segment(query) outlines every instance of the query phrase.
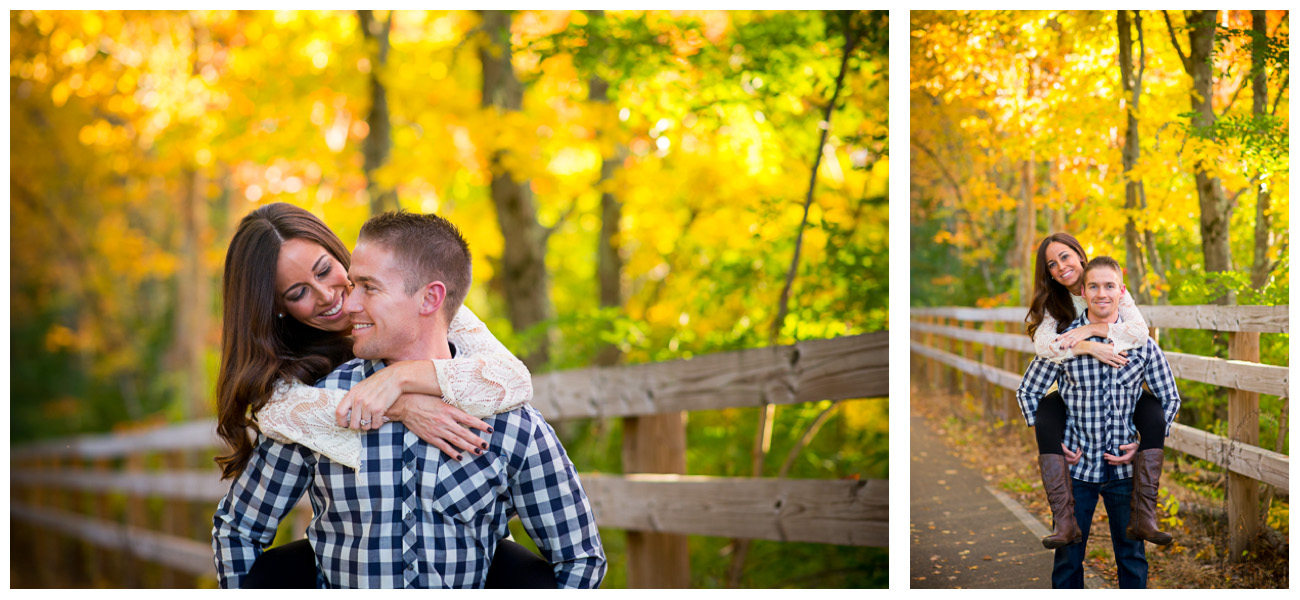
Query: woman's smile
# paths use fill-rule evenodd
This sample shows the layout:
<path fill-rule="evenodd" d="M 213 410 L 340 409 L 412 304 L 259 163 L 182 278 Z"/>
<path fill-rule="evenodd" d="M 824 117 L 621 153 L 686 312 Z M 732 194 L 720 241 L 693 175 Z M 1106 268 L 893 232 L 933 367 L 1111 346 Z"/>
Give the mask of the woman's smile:
<path fill-rule="evenodd" d="M 344 292 L 340 293 L 334 304 L 323 312 L 318 315 L 321 317 L 327 319 L 332 319 L 337 318 L 342 315 L 342 308 L 348 293 Z"/>

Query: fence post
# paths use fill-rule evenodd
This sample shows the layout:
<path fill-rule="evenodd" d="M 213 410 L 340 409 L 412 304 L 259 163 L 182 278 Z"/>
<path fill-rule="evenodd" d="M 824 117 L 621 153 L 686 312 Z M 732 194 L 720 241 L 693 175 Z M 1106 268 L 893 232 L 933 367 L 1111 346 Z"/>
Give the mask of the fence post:
<path fill-rule="evenodd" d="M 120 554 L 115 554 L 99 549 L 94 555 L 92 571 L 92 584 L 98 587 L 113 587 L 119 580 L 113 575 L 120 572 L 121 565 Z M 111 500 L 107 491 L 99 489 L 94 494 L 93 517 L 102 522 L 108 522 L 115 521 L 111 513 Z M 108 472 L 112 469 L 108 458 L 101 456 L 94 459 L 92 466 L 92 471 L 102 474 Z"/>
<path fill-rule="evenodd" d="M 942 367 L 944 374 L 944 381 L 945 393 L 956 396 L 959 390 L 960 383 L 958 378 L 959 372 L 955 367 L 946 366 Z M 942 335 L 943 343 L 943 350 L 949 354 L 957 354 L 957 342 L 950 336 L 946 335 Z M 957 326 L 956 320 L 951 318 L 943 318 L 940 323 L 946 327 L 953 327 Z"/>
<path fill-rule="evenodd" d="M 976 376 L 963 372 L 960 377 L 962 382 L 963 400 L 965 394 L 970 394 L 973 400 L 978 393 L 976 389 L 977 381 Z M 968 360 L 973 360 L 975 342 L 969 341 L 961 341 L 962 353 L 962 357 Z M 959 321 L 957 326 L 963 329 L 969 329 L 973 330 L 976 325 L 972 322 Z"/>
<path fill-rule="evenodd" d="M 57 587 L 62 575 L 59 571 L 60 558 L 58 553 L 59 533 L 35 526 L 31 528 L 35 536 L 35 549 L 38 563 L 37 568 L 38 580 L 43 588 Z M 43 485 L 38 484 L 31 487 L 30 506 L 36 508 L 47 508 L 56 504 L 56 492 Z M 58 458 L 42 456 L 35 461 L 35 468 L 41 471 L 51 471 L 59 468 Z"/>
<path fill-rule="evenodd" d="M 994 401 L 995 390 L 993 382 L 986 378 L 982 378 L 981 386 L 985 413 L 996 417 L 1002 421 L 1001 409 Z M 991 367 L 994 363 L 994 346 L 986 340 L 982 347 L 981 364 Z M 982 331 L 991 336 L 994 332 L 994 322 L 986 319 L 981 327 Z"/>
<path fill-rule="evenodd" d="M 1260 524 L 1259 505 L 1259 484 L 1254 479 L 1228 471 L 1227 497 L 1230 526 L 1230 559 L 1233 563 L 1242 561 L 1244 551 L 1254 551 Z M 1228 413 L 1229 437 L 1237 444 L 1259 445 L 1259 394 L 1230 388 Z M 1258 332 L 1231 332 L 1229 338 L 1229 359 L 1253 362 L 1259 362 L 1260 349 Z"/>
<path fill-rule="evenodd" d="M 685 412 L 675 412 L 666 414 L 623 418 L 623 473 L 669 473 L 686 474 L 685 447 Z M 629 589 L 682 589 L 690 587 L 690 570 L 688 536 L 681 535 L 629 530 L 627 534 L 627 584 Z"/>
<path fill-rule="evenodd" d="M 164 502 L 162 511 L 163 521 L 163 527 L 162 532 L 179 538 L 186 538 L 187 524 L 191 522 L 190 517 L 190 505 L 186 501 L 167 498 Z M 161 587 L 173 589 L 178 588 L 193 588 L 194 581 L 193 577 L 178 569 L 170 568 L 163 568 Z M 163 453 L 162 459 L 163 467 L 172 472 L 181 472 L 189 467 L 186 452 L 174 450 Z"/>
<path fill-rule="evenodd" d="M 122 565 L 123 569 L 122 575 L 124 587 L 131 588 L 141 588 L 145 586 L 145 579 L 147 562 L 135 555 L 132 548 L 128 546 L 120 550 L 123 557 Z M 126 524 L 132 527 L 143 528 L 147 527 L 147 496 L 128 492 L 125 496 L 125 510 Z M 132 452 L 125 459 L 125 472 L 130 475 L 139 475 L 145 472 L 146 468 L 144 455 L 139 452 Z"/>
<path fill-rule="evenodd" d="M 1018 368 L 1017 361 L 1018 351 L 1009 348 L 1002 349 L 1002 366 L 1003 370 L 1013 373 L 1024 373 Z M 1020 412 L 1019 406 L 1015 390 L 1005 390 L 1006 405 L 1008 412 L 1008 422 L 1012 422 L 1016 421 Z M 1009 333 L 1013 333 L 1016 328 L 1014 324 L 1009 322 L 1003 324 L 1005 332 Z"/>
<path fill-rule="evenodd" d="M 927 392 L 933 395 L 937 388 L 939 372 L 938 361 L 928 357 L 925 361 L 926 368 L 924 380 L 926 383 Z M 924 343 L 927 348 L 934 349 L 939 349 L 937 336 L 933 333 L 926 333 L 924 336 Z M 932 316 L 924 317 L 924 322 L 930 325 L 937 325 L 939 321 L 936 317 Z"/>

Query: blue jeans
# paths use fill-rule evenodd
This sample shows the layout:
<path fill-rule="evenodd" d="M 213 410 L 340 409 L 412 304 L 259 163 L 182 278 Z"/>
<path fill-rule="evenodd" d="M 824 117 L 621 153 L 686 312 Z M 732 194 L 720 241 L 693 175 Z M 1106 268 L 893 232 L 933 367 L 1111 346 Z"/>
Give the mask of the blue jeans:
<path fill-rule="evenodd" d="M 1133 479 L 1127 478 L 1101 483 L 1094 483 L 1072 479 L 1076 519 L 1082 532 L 1082 541 L 1055 550 L 1051 585 L 1055 589 L 1084 589 L 1084 573 L 1083 564 L 1092 521 L 1099 497 L 1104 503 L 1109 520 L 1113 548 L 1117 567 L 1119 587 L 1123 589 L 1146 589 L 1148 568 L 1143 541 L 1127 539 L 1125 532 L 1130 520 Z"/>

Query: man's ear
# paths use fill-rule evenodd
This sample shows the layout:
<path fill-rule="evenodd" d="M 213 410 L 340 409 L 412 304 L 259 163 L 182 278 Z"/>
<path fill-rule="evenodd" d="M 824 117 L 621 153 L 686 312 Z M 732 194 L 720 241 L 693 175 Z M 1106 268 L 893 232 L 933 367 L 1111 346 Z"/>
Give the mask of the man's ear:
<path fill-rule="evenodd" d="M 425 285 L 421 293 L 422 299 L 419 313 L 423 316 L 431 315 L 437 313 L 441 308 L 446 299 L 446 288 L 442 281 L 434 281 Z"/>

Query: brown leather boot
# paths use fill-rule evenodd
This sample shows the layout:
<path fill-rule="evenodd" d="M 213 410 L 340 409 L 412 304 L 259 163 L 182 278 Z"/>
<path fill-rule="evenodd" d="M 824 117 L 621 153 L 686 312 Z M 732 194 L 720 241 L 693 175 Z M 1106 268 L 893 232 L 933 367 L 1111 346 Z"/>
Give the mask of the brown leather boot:
<path fill-rule="evenodd" d="M 1157 496 L 1163 461 L 1163 448 L 1140 450 L 1133 460 L 1134 477 L 1130 521 L 1125 533 L 1129 539 L 1148 541 L 1158 545 L 1169 545 L 1172 541 L 1172 537 L 1169 533 L 1158 530 L 1157 523 Z"/>
<path fill-rule="evenodd" d="M 1043 546 L 1048 549 L 1056 549 L 1082 540 L 1082 533 L 1077 523 L 1074 512 L 1075 508 L 1069 469 L 1064 456 L 1059 454 L 1040 454 L 1038 459 L 1044 486 L 1052 512 L 1054 529 L 1052 534 L 1042 539 Z"/>

